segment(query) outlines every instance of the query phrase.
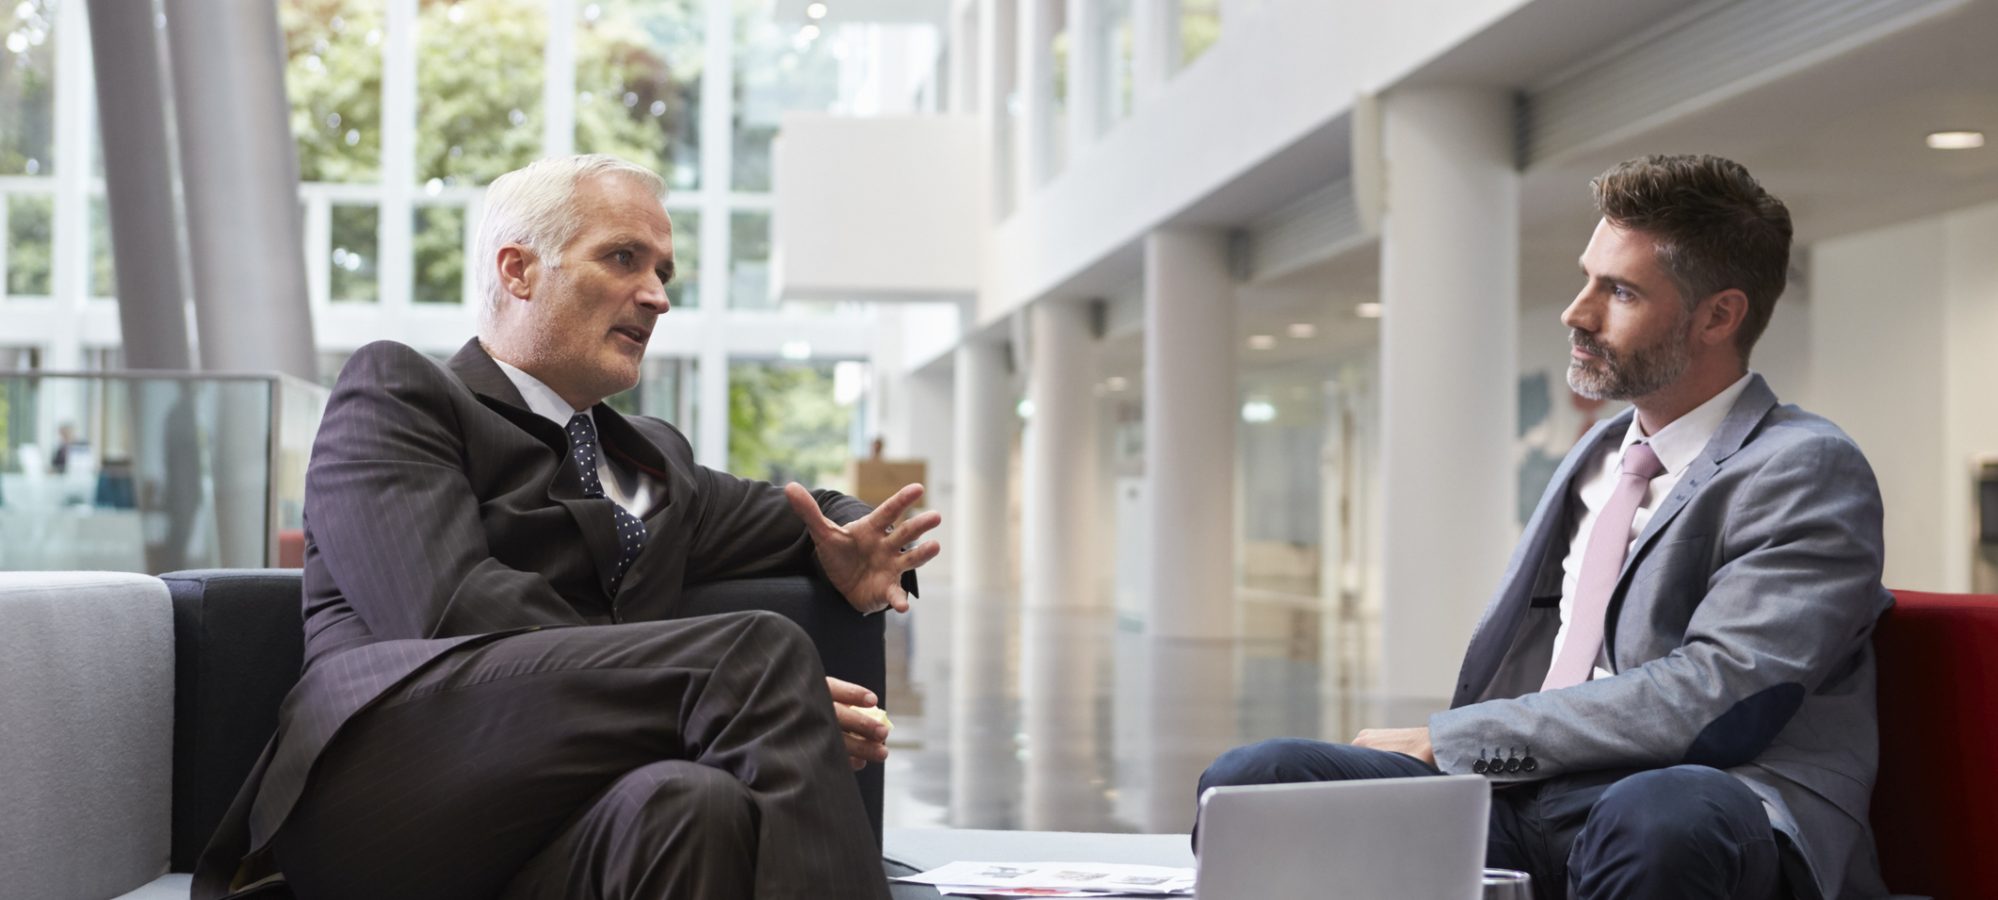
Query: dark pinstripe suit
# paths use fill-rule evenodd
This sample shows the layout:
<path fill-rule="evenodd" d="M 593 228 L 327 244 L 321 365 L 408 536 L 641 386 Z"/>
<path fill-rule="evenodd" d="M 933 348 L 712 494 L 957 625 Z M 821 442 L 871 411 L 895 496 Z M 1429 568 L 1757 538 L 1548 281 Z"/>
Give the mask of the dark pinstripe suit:
<path fill-rule="evenodd" d="M 755 897 L 886 897 L 878 859 L 811 644 L 794 625 L 770 613 L 669 621 L 682 584 L 812 569 L 812 545 L 777 488 L 696 466 L 686 439 L 658 419 L 625 419 L 601 404 L 593 410 L 607 455 L 660 481 L 663 498 L 643 517 L 650 537 L 614 596 L 605 589 L 619 550 L 610 500 L 586 497 L 562 428 L 530 411 L 512 384 L 474 340 L 444 367 L 397 343 L 372 343 L 352 356 L 333 391 L 308 469 L 304 584 L 306 672 L 282 708 L 279 733 L 201 861 L 194 896 L 203 900 L 280 867 L 300 897 L 734 896 L 754 885 Z M 741 873 L 681 872 L 654 850 L 665 840 L 701 846 L 675 854 L 743 862 Z M 868 507 L 834 492 L 818 492 L 819 504 L 834 521 L 852 521 Z"/>

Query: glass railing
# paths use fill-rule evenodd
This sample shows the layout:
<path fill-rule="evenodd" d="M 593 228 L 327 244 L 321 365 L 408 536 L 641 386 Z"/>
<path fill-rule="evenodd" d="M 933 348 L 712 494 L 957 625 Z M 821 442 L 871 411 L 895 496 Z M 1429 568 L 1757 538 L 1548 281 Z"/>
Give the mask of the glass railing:
<path fill-rule="evenodd" d="M 328 395 L 326 388 L 283 375 L 228 375 L 156 372 L 62 373 L 0 373 L 0 570 L 104 570 L 158 573 L 187 568 L 297 566 L 302 555 L 302 509 L 306 463 Z"/>

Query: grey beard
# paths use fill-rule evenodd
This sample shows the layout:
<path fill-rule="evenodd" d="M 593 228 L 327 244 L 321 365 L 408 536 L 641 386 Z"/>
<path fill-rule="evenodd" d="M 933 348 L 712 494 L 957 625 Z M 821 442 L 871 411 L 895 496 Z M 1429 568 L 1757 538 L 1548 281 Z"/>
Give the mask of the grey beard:
<path fill-rule="evenodd" d="M 1631 352 L 1628 356 L 1619 356 L 1577 332 L 1571 332 L 1571 344 L 1596 355 L 1599 360 L 1591 365 L 1571 358 L 1566 379 L 1572 391 L 1584 398 L 1601 401 L 1625 401 L 1655 393 L 1680 378 L 1691 363 L 1689 341 L 1684 329 L 1674 329 L 1666 341 Z"/>

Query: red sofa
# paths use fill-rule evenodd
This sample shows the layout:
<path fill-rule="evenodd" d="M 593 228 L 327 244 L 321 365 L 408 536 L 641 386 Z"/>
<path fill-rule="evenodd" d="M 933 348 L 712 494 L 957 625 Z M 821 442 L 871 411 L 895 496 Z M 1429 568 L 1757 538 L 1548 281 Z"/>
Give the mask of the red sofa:
<path fill-rule="evenodd" d="M 1998 596 L 1928 594 L 1896 591 L 1897 604 L 1880 622 L 1874 639 L 1879 661 L 1880 768 L 1871 815 L 1886 881 L 1895 893 L 1928 895 L 1943 900 L 1998 899 Z"/>

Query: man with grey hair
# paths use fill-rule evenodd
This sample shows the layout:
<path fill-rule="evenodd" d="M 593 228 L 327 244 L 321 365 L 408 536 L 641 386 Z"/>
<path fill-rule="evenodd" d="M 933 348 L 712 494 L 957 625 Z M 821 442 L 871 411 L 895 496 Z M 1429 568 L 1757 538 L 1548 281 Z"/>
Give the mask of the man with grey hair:
<path fill-rule="evenodd" d="M 671 227 L 656 174 L 605 155 L 542 160 L 492 182 L 474 259 L 484 300 L 478 335 L 444 366 L 390 341 L 362 347 L 343 369 L 323 419 L 306 479 L 305 672 L 281 710 L 279 733 L 197 868 L 195 898 L 247 895 L 282 881 L 300 898 L 886 898 L 886 883 L 851 770 L 885 758 L 886 727 L 864 712 L 877 701 L 865 688 L 825 677 L 809 638 L 785 617 L 761 611 L 675 620 L 682 586 L 759 575 L 821 572 L 860 613 L 907 609 L 915 568 L 937 555 L 934 512 L 899 521 L 923 490 L 912 484 L 875 510 L 837 493 L 750 481 L 695 464 L 687 439 L 662 420 L 622 416 L 601 401 L 634 385 L 674 271 Z"/>

